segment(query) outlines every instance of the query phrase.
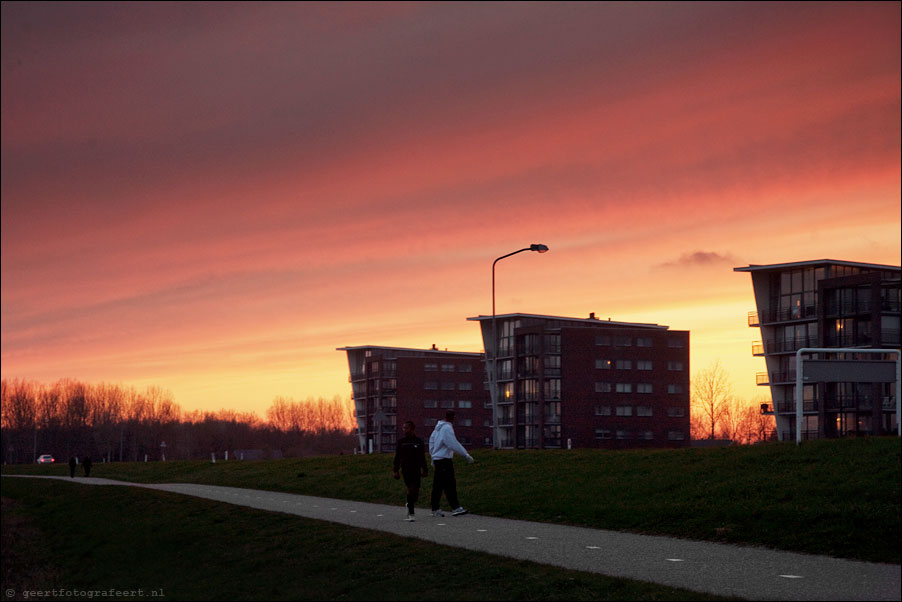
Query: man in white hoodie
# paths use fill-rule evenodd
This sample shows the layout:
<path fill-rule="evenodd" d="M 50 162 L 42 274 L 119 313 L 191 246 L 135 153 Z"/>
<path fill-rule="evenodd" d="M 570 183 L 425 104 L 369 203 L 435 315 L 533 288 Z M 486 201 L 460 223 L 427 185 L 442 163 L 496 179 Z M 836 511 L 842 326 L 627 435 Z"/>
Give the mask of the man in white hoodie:
<path fill-rule="evenodd" d="M 466 514 L 467 510 L 460 506 L 457 495 L 456 482 L 452 457 L 455 452 L 465 457 L 470 464 L 475 460 L 458 441 L 453 430 L 454 412 L 450 410 L 446 412 L 445 420 L 439 420 L 429 440 L 429 449 L 434 469 L 434 477 L 431 498 L 431 504 L 433 516 L 440 517 L 444 515 L 440 508 L 440 501 L 443 490 L 453 510 L 452 517 Z"/>

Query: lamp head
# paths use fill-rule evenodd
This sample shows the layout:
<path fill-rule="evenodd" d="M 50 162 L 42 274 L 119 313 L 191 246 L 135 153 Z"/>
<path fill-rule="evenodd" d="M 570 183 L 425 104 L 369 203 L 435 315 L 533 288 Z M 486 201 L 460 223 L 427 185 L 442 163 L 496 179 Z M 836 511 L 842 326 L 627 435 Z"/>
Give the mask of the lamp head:
<path fill-rule="evenodd" d="M 536 251 L 540 253 L 544 253 L 548 251 L 549 249 L 546 245 L 542 244 L 532 244 L 529 250 L 532 251 Z"/>

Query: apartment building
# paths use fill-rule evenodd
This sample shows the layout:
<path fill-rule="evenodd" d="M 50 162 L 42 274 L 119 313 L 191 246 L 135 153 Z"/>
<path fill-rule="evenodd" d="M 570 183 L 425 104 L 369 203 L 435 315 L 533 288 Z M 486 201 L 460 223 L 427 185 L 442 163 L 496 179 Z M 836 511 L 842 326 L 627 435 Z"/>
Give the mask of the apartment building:
<path fill-rule="evenodd" d="M 469 448 L 491 445 L 491 411 L 485 381 L 483 354 L 439 350 L 434 346 L 429 350 L 379 346 L 340 347 L 347 355 L 361 452 L 394 452 L 403 423 L 408 420 L 414 421 L 419 437 L 427 439 L 436 423 L 450 408 L 456 412 L 455 431 L 460 442 Z"/>
<path fill-rule="evenodd" d="M 900 266 L 823 259 L 789 263 L 735 267 L 734 271 L 751 273 L 757 311 L 748 313 L 749 327 L 761 328 L 761 340 L 753 343 L 752 354 L 765 358 L 767 372 L 756 374 L 757 385 L 770 387 L 772 404 L 762 410 L 776 416 L 778 438 L 782 440 L 796 437 L 796 352 L 803 348 L 824 348 L 899 349 L 900 343 Z M 869 382 L 863 375 L 860 381 L 838 382 L 807 382 L 803 384 L 803 412 L 802 435 L 807 438 L 890 433 L 896 430 L 895 397 L 898 393 L 893 382 Z M 820 354 L 826 359 L 853 359 L 854 354 Z"/>
<path fill-rule="evenodd" d="M 497 371 L 494 378 L 497 392 L 494 444 L 501 448 L 537 448 L 592 447 L 598 448 L 681 447 L 690 444 L 689 409 L 690 390 L 689 331 L 671 331 L 668 326 L 600 320 L 592 314 L 588 319 L 516 313 L 496 316 L 477 316 L 467 320 L 480 322 L 483 341 L 489 361 L 497 348 Z M 490 360 L 486 371 L 491 389 L 493 380 Z"/>

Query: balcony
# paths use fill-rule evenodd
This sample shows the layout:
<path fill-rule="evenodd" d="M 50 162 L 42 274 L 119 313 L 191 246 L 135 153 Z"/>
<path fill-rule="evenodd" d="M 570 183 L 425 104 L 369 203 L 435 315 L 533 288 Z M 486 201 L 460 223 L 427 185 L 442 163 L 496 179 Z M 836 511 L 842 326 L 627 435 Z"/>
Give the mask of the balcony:
<path fill-rule="evenodd" d="M 816 304 L 802 307 L 783 308 L 776 310 L 766 310 L 757 312 L 757 316 L 760 324 L 767 324 L 803 320 L 811 320 L 817 318 L 817 309 Z"/>
<path fill-rule="evenodd" d="M 758 314 L 758 312 L 748 312 L 748 327 L 759 327 L 760 325 Z"/>
<path fill-rule="evenodd" d="M 764 344 L 760 341 L 756 341 L 752 343 L 752 356 L 763 356 L 765 353 Z"/>
<path fill-rule="evenodd" d="M 848 394 L 844 395 L 828 395 L 825 401 L 825 408 L 830 411 L 860 410 L 867 411 L 873 409 L 874 397 L 869 394 Z"/>
<path fill-rule="evenodd" d="M 802 348 L 809 347 L 820 347 L 818 337 L 814 336 L 803 336 L 799 337 L 780 340 L 769 340 L 765 342 L 763 351 L 765 354 L 784 353 L 793 353 Z M 753 353 L 754 355 L 755 345 L 753 342 Z"/>
<path fill-rule="evenodd" d="M 796 402 L 794 399 L 789 401 L 781 401 L 776 404 L 777 412 L 781 414 L 792 414 L 797 412 Z M 818 400 L 803 400 L 803 412 L 813 413 L 818 411 L 820 406 Z"/>

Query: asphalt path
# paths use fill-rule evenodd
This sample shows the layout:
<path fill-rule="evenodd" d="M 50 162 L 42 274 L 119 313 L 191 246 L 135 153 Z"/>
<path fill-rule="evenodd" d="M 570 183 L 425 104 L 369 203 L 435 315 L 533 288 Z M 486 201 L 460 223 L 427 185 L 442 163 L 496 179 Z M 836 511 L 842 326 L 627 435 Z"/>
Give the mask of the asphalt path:
<path fill-rule="evenodd" d="M 891 600 L 898 602 L 902 597 L 902 570 L 899 565 L 880 564 L 750 547 L 506 519 L 471 514 L 455 517 L 436 518 L 421 510 L 415 522 L 405 522 L 406 508 L 402 507 L 258 490 L 184 483 L 162 484 L 139 484 L 99 478 L 30 476 L 63 480 L 89 485 L 135 486 L 181 494 L 264 510 L 290 514 L 431 541 L 436 543 L 577 570 L 662 584 L 707 593 L 762 600 Z"/>

